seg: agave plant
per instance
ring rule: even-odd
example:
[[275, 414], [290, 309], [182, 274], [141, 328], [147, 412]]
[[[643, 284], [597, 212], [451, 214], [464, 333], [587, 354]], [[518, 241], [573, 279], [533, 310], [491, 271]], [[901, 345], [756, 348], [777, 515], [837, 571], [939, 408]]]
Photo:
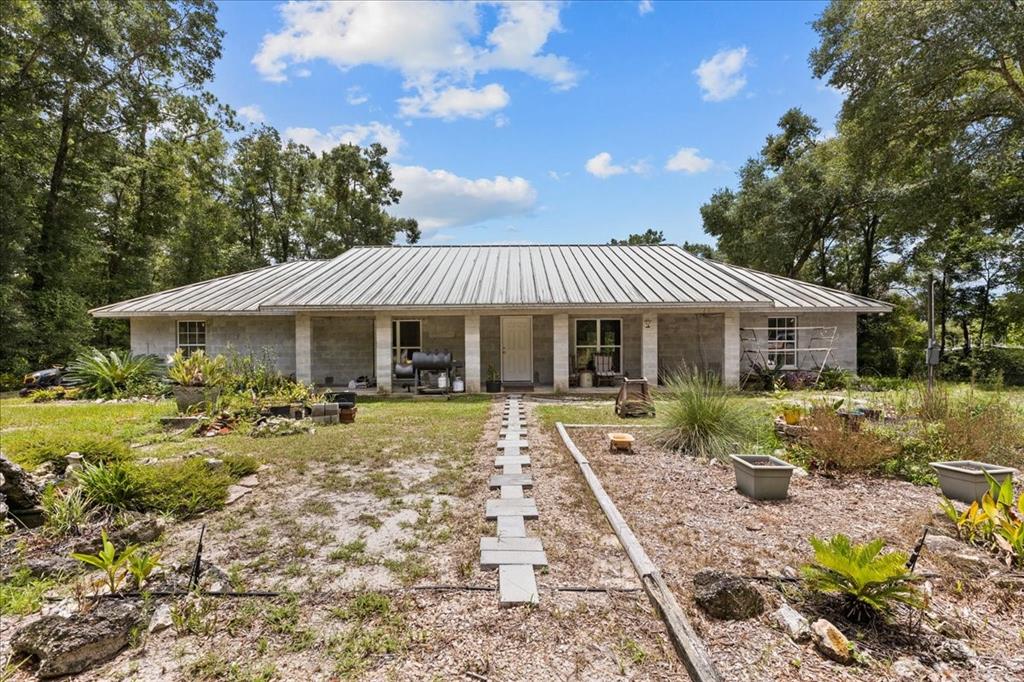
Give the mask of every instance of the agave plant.
[[81, 354], [69, 365], [68, 372], [69, 378], [90, 393], [102, 397], [116, 397], [134, 384], [140, 384], [159, 375], [159, 367], [156, 357], [147, 355], [135, 355], [130, 352], [112, 350], [105, 354], [97, 349], [91, 349]]
[[824, 594], [841, 595], [844, 600], [844, 615], [854, 622], [867, 622], [878, 616], [889, 616], [895, 604], [901, 603], [914, 608], [924, 608], [925, 600], [914, 584], [918, 578], [906, 566], [908, 555], [897, 551], [880, 554], [886, 543], [881, 539], [862, 544], [855, 544], [845, 535], [839, 534], [827, 541], [811, 536], [810, 541], [815, 553], [815, 562], [802, 568], [807, 587]]

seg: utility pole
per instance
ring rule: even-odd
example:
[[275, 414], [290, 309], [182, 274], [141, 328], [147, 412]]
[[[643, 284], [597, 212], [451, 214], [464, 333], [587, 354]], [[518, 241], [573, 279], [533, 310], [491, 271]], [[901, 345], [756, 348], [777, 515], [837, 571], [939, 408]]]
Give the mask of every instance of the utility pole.
[[935, 336], [935, 278], [933, 272], [929, 272], [927, 298], [927, 315], [928, 337], [926, 355], [926, 362], [928, 375], [928, 387], [929, 395], [932, 391], [934, 386], [934, 380], [935, 368], [939, 361], [939, 349], [937, 346]]

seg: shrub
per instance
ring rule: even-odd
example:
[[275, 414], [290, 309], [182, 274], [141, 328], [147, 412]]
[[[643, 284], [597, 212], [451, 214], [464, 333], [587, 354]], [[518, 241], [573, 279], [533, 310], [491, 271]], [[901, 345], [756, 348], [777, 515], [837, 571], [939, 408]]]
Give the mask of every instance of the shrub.
[[973, 459], [1014, 466], [1024, 465], [1024, 419], [1012, 404], [1002, 395], [978, 398], [971, 390], [962, 401], [953, 404], [948, 410], [942, 421], [942, 446], [949, 459]]
[[673, 375], [666, 381], [667, 405], [659, 411], [664, 428], [660, 434], [661, 441], [668, 447], [702, 457], [724, 459], [731, 453], [737, 451], [756, 437], [757, 430], [755, 421], [748, 406], [744, 405], [729, 392], [714, 373], [693, 371]]
[[293, 382], [277, 370], [269, 349], [265, 349], [261, 357], [257, 358], [251, 355], [243, 355], [233, 351], [227, 353], [226, 366], [226, 388], [232, 391], [246, 393], [257, 396], [265, 396]]
[[144, 491], [137, 475], [135, 467], [121, 462], [113, 462], [109, 464], [85, 465], [81, 471], [77, 472], [77, 478], [85, 494], [93, 503], [110, 511], [141, 509]]
[[193, 351], [187, 358], [180, 348], [171, 358], [167, 373], [169, 379], [176, 384], [183, 386], [219, 386], [227, 379], [226, 362], [223, 356], [210, 357], [202, 350]]
[[31, 393], [31, 398], [32, 402], [37, 403], [50, 402], [58, 400], [77, 400], [81, 394], [81, 389], [64, 387], [65, 386], [58, 386], [54, 387], [46, 388], [36, 390]]
[[66, 488], [50, 487], [44, 493], [41, 504], [43, 510], [45, 526], [50, 533], [59, 537], [79, 534], [81, 528], [87, 520], [90, 501], [81, 487]]
[[896, 551], [880, 555], [886, 543], [881, 538], [865, 544], [853, 544], [847, 536], [839, 534], [826, 541], [811, 536], [810, 542], [814, 550], [815, 562], [802, 568], [805, 583], [814, 591], [829, 595], [840, 595], [843, 599], [843, 614], [851, 620], [860, 623], [870, 621], [879, 615], [888, 616], [898, 602], [914, 608], [924, 608], [925, 599], [913, 584], [918, 578], [906, 568], [907, 554]]
[[223, 460], [230, 476], [234, 478], [241, 478], [257, 472], [258, 464], [252, 456], [229, 454], [224, 456]]
[[127, 460], [130, 456], [130, 449], [124, 441], [113, 437], [95, 433], [63, 433], [51, 431], [32, 432], [31, 438], [22, 438], [5, 440], [5, 449], [13, 460], [31, 470], [46, 462], [51, 462], [58, 472], [62, 471], [66, 465], [65, 456], [71, 452], [79, 452], [87, 463], [104, 463]]
[[78, 384], [91, 395], [102, 397], [123, 397], [129, 395], [138, 395], [139, 387], [149, 385], [152, 379], [159, 375], [159, 365], [156, 357], [148, 355], [134, 355], [127, 351], [111, 350], [106, 354], [96, 349], [91, 349], [79, 355], [69, 365], [69, 378]]
[[816, 405], [804, 423], [806, 428], [804, 442], [810, 450], [809, 465], [821, 471], [832, 473], [874, 469], [896, 455], [897, 449], [877, 431], [858, 428], [859, 421], [855, 417], [845, 418], [826, 405]]

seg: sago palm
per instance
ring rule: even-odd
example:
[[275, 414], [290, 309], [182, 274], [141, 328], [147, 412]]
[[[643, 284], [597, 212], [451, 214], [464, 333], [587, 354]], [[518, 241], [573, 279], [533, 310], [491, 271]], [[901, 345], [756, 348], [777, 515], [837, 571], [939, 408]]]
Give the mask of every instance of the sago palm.
[[77, 357], [69, 366], [69, 377], [92, 394], [103, 397], [117, 396], [132, 383], [143, 381], [159, 375], [159, 367], [155, 357], [147, 355], [135, 355], [127, 351], [112, 350], [105, 354], [97, 349], [90, 349]]
[[896, 603], [902, 603], [914, 608], [924, 608], [925, 599], [914, 584], [918, 578], [906, 568], [907, 555], [897, 551], [880, 554], [886, 543], [881, 539], [862, 544], [855, 544], [845, 535], [839, 534], [827, 541], [814, 537], [809, 539], [815, 554], [815, 563], [803, 567], [803, 574], [808, 587], [821, 593], [841, 595], [845, 599], [844, 614], [854, 622], [866, 622], [879, 615], [888, 616]]

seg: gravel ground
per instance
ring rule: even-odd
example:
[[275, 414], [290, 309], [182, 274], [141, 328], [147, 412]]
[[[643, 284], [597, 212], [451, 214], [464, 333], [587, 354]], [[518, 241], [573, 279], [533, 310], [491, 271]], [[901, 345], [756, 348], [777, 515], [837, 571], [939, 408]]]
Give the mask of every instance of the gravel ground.
[[[816, 603], [791, 592], [790, 601], [812, 620], [819, 614], [830, 618], [876, 663], [846, 667], [825, 660], [809, 645], [797, 645], [771, 624], [770, 611], [782, 600], [773, 580], [760, 583], [770, 607], [764, 616], [746, 621], [713, 621], [695, 606], [690, 593], [692, 575], [704, 568], [722, 569], [745, 575], [772, 576], [797, 568], [813, 557], [806, 538], [844, 533], [859, 541], [883, 536], [891, 547], [910, 552], [925, 523], [939, 523], [933, 516], [939, 500], [935, 489], [893, 480], [857, 476], [838, 481], [817, 476], [794, 477], [786, 502], [756, 502], [738, 494], [731, 466], [701, 462], [657, 447], [652, 429], [632, 429], [638, 440], [634, 454], [612, 454], [607, 449], [606, 428], [574, 428], [570, 434], [591, 463], [608, 492], [676, 594], [726, 680], [881, 680], [898, 678], [889, 663], [903, 656], [925, 653], [937, 638], [926, 623], [923, 636], [911, 636], [906, 625], [861, 630], [842, 620], [824, 604]], [[943, 664], [935, 679], [972, 680], [1024, 680], [1024, 596], [1017, 587], [1000, 587], [989, 579], [968, 579], [925, 552], [916, 570], [926, 574], [933, 593], [929, 614], [958, 630], [978, 655], [973, 664]]]

